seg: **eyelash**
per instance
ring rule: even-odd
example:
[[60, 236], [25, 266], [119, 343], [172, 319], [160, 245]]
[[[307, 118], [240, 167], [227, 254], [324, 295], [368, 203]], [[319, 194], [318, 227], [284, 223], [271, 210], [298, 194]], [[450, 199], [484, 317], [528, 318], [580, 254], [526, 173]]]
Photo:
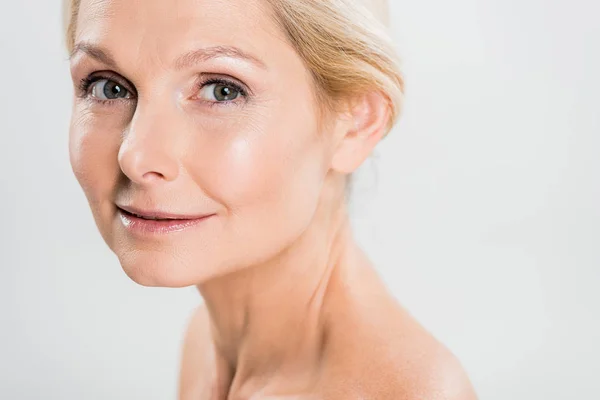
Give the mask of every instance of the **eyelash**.
[[[114, 79], [108, 76], [102, 76], [100, 75], [92, 76], [91, 75], [81, 79], [79, 86], [80, 98], [88, 98], [97, 103], [104, 105], [109, 105], [113, 104], [119, 100], [106, 100], [98, 99], [92, 96], [89, 92], [90, 87], [95, 83], [102, 80], [110, 80], [115, 82], [120, 83]], [[130, 92], [127, 88], [126, 91]]]
[[[80, 80], [79, 86], [80, 97], [88, 98], [97, 103], [104, 105], [112, 105], [125, 99], [104, 100], [93, 97], [89, 91], [92, 85], [97, 82], [103, 80], [113, 81], [124, 87], [130, 94], [135, 95], [134, 93], [121, 84], [121, 82], [113, 77], [109, 76], [95, 75], [90, 75]], [[202, 90], [205, 86], [213, 84], [218, 84], [234, 88], [239, 94], [239, 96], [246, 98], [248, 97], [248, 92], [241, 86], [231, 80], [220, 78], [208, 78], [202, 80], [196, 84], [195, 90], [198, 91]], [[236, 100], [231, 100], [218, 102], [213, 101], [199, 100], [203, 103], [207, 103], [209, 107], [220, 106], [218, 107], [235, 105]]]
[[[223, 78], [208, 78], [197, 83], [195, 88], [197, 92], [201, 91], [204, 87], [213, 84], [223, 85], [229, 87], [234, 88], [238, 92], [240, 97], [247, 99], [248, 95], [247, 91], [243, 87], [236, 83], [230, 80]], [[204, 103], [208, 103], [209, 107], [218, 106], [225, 106], [236, 105], [236, 99], [232, 100], [217, 102], [203, 100], [199, 100]]]

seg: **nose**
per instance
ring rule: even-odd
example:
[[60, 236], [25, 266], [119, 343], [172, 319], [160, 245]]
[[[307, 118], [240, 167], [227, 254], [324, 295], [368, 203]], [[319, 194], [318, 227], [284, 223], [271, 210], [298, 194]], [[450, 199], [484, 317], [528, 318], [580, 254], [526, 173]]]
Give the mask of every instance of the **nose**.
[[124, 136], [118, 155], [118, 162], [123, 173], [132, 181], [142, 185], [162, 181], [172, 181], [176, 179], [179, 173], [179, 165], [174, 134], [173, 136], [167, 127], [166, 115], [149, 109], [143, 110], [138, 107]]

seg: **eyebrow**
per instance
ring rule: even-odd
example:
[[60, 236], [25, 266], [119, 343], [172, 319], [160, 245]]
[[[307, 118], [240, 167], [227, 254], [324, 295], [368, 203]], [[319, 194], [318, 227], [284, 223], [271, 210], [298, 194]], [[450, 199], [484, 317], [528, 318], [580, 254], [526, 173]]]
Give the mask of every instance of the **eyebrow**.
[[69, 56], [69, 60], [72, 60], [78, 53], [82, 53], [86, 54], [92, 58], [105, 64], [111, 67], [116, 69], [117, 65], [111, 55], [100, 47], [92, 44], [88, 42], [78, 42], [74, 47]]
[[202, 48], [188, 52], [180, 56], [174, 63], [175, 69], [179, 70], [191, 67], [192, 66], [197, 63], [206, 61], [210, 59], [221, 57], [226, 57], [242, 59], [255, 65], [263, 69], [267, 69], [266, 64], [258, 58], [234, 46], [212, 46], [214, 47]]
[[[263, 69], [267, 69], [266, 64], [260, 59], [234, 46], [211, 46], [213, 47], [202, 48], [190, 51], [178, 57], [174, 63], [174, 69], [179, 70], [189, 68], [198, 63], [207, 61], [211, 59], [222, 57], [238, 58], [249, 62]], [[112, 68], [117, 68], [117, 64], [109, 52], [101, 47], [88, 42], [78, 42], [74, 47], [69, 56], [70, 61], [77, 53], [84, 53], [93, 58], [107, 65]]]

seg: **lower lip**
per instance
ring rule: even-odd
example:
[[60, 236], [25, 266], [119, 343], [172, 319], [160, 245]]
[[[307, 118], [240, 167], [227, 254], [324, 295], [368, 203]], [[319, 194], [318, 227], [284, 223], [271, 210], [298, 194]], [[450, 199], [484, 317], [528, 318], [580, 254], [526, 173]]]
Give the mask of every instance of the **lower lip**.
[[210, 215], [194, 219], [180, 219], [158, 220], [150, 220], [141, 218], [118, 209], [120, 219], [124, 227], [129, 231], [140, 234], [165, 234], [182, 231], [191, 228], [200, 224], [214, 215]]

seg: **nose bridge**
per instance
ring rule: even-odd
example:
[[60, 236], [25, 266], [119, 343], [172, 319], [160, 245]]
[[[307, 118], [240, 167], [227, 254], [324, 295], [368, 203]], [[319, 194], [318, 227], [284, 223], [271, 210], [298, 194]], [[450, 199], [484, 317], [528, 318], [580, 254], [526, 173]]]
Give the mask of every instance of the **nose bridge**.
[[135, 112], [124, 135], [119, 154], [119, 161], [122, 171], [132, 180], [140, 183], [145, 182], [152, 178], [159, 177], [166, 180], [172, 180], [177, 177], [179, 166], [179, 158], [177, 142], [177, 137], [174, 133], [175, 125], [174, 121], [177, 110], [173, 103], [169, 105], [168, 96], [160, 94], [161, 90], [156, 90], [138, 98]]

